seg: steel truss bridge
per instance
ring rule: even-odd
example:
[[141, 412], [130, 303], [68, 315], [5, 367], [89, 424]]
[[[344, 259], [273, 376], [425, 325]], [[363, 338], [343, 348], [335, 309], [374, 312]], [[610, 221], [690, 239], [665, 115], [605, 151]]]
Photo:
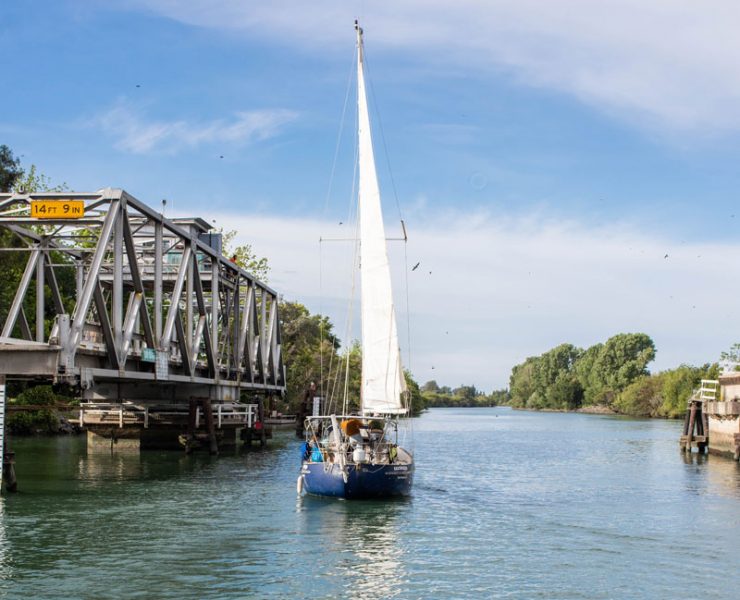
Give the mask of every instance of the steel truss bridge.
[[38, 380], [72, 386], [85, 402], [133, 403], [138, 411], [145, 404], [185, 405], [196, 399], [212, 404], [237, 404], [245, 393], [265, 397], [283, 394], [285, 387], [277, 293], [221, 254], [221, 239], [202, 218], [169, 219], [122, 190], [110, 188], [91, 193], [0, 194], [0, 256], [19, 265], [19, 280], [0, 282], [1, 286], [15, 286], [0, 309], [0, 378]]

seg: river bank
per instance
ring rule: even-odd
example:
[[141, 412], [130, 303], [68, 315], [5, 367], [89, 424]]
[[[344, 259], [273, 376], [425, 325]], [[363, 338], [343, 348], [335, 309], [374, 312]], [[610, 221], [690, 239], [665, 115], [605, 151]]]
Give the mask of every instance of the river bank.
[[510, 407], [512, 410], [519, 411], [541, 413], [565, 413], [582, 414], [603, 415], [618, 416], [628, 418], [650, 419], [665, 420], [670, 420], [674, 421], [680, 419], [680, 416], [671, 417], [667, 416], [649, 415], [633, 415], [622, 413], [605, 406], [593, 405], [595, 406], [587, 406], [576, 409], [540, 408], [520, 407]]

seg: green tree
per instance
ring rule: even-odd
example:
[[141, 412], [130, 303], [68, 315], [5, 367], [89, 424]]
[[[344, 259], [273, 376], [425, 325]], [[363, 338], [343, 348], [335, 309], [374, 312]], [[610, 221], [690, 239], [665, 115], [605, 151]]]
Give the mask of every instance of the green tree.
[[[333, 332], [333, 326], [327, 317], [311, 314], [305, 306], [296, 302], [281, 302], [280, 307], [280, 314], [282, 329], [283, 356], [287, 371], [287, 384], [286, 399], [294, 410], [296, 408], [309, 384], [313, 381], [319, 390], [326, 390], [329, 386], [329, 364], [337, 360], [336, 351], [340, 344]], [[322, 351], [324, 362], [322, 369]]]
[[675, 369], [663, 373], [661, 392], [662, 402], [653, 416], [663, 416], [673, 418], [684, 416], [688, 402], [694, 390], [700, 386], [702, 379], [717, 379], [719, 372], [719, 364], [714, 364], [706, 364], [700, 367], [695, 367], [688, 365], [682, 365]]
[[404, 370], [404, 374], [409, 395], [409, 404], [412, 417], [418, 415], [425, 410], [426, 406], [425, 400], [418, 384], [413, 378], [411, 374], [408, 370]]
[[655, 348], [654, 343], [650, 337], [643, 333], [617, 334], [608, 339], [598, 353], [593, 363], [589, 381], [590, 391], [589, 396], [591, 400], [607, 406], [611, 405], [616, 395], [638, 378], [647, 374], [647, 365], [655, 358]]
[[474, 385], [461, 385], [453, 390], [453, 395], [460, 398], [461, 403], [472, 403], [478, 394], [478, 392]]
[[645, 375], [638, 378], [625, 388], [616, 398], [613, 404], [613, 408], [621, 413], [634, 416], [679, 418], [685, 414], [689, 398], [700, 385], [701, 379], [716, 379], [719, 372], [719, 365], [715, 363], [696, 367], [688, 365], [682, 365], [674, 369], [650, 375]]
[[574, 409], [584, 405], [597, 403], [609, 406], [620, 392], [641, 376], [647, 375], [647, 364], [654, 358], [655, 352], [653, 341], [645, 334], [617, 334], [602, 344], [598, 344], [584, 351], [570, 344], [562, 344], [539, 356], [530, 357], [512, 369], [509, 401], [513, 407], [567, 409]]
[[490, 406], [506, 403], [509, 399], [508, 392], [504, 390], [493, 391], [489, 396], [472, 385], [462, 385], [452, 390], [447, 386], [440, 387], [433, 381], [426, 383], [422, 388], [421, 393], [425, 407], [461, 407]]
[[574, 366], [582, 351], [571, 344], [562, 344], [540, 356], [527, 358], [524, 363], [514, 367], [510, 379], [510, 402], [515, 407], [568, 409], [577, 408], [581, 403], [583, 394], [582, 389], [574, 370]]
[[246, 244], [238, 246], [233, 245], [236, 236], [238, 232], [235, 230], [225, 231], [221, 230], [223, 243], [223, 254], [231, 259], [238, 265], [256, 277], [260, 281], [267, 283], [270, 269], [267, 258], [263, 257], [258, 257], [252, 248], [251, 244]]
[[422, 393], [423, 392], [437, 392], [439, 391], [439, 387], [436, 381], [432, 380], [426, 382], [421, 388]]
[[625, 388], [614, 401], [613, 408], [623, 414], [641, 417], [655, 416], [663, 402], [662, 391], [666, 374], [642, 375]]
[[534, 376], [537, 396], [544, 408], [567, 409], [573, 409], [580, 406], [582, 399], [582, 390], [574, 371], [574, 365], [582, 351], [571, 344], [562, 344], [543, 354], [537, 364]]
[[509, 385], [512, 406], [522, 408], [526, 407], [535, 391], [535, 373], [539, 361], [539, 357], [528, 357], [524, 362], [513, 367]]
[[66, 183], [53, 185], [50, 178], [38, 171], [36, 165], [32, 164], [27, 172], [22, 173], [15, 181], [12, 187], [14, 192], [27, 194], [41, 192], [61, 192], [70, 191]]
[[729, 369], [736, 371], [740, 370], [740, 343], [736, 343], [731, 346], [729, 350], [722, 352], [720, 356], [720, 360], [727, 365]]
[[596, 403], [596, 398], [602, 386], [601, 380], [594, 370], [594, 365], [603, 348], [603, 344], [599, 343], [590, 347], [582, 353], [574, 365], [574, 371], [580, 385], [583, 390], [583, 405], [592, 405]]
[[5, 193], [9, 192], [13, 189], [16, 182], [23, 174], [20, 164], [20, 159], [13, 156], [11, 149], [6, 145], [0, 145], [0, 192]]

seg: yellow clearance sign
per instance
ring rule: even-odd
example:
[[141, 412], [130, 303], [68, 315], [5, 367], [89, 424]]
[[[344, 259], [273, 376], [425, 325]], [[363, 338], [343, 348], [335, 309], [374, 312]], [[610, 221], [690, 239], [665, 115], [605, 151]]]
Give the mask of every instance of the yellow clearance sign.
[[79, 218], [84, 216], [84, 201], [80, 200], [31, 200], [31, 217], [41, 219], [54, 219]]

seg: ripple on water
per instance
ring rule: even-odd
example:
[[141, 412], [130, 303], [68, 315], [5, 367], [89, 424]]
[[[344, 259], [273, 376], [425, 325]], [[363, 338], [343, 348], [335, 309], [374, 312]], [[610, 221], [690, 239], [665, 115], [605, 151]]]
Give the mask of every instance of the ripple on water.
[[395, 502], [348, 502], [295, 496], [299, 443], [289, 434], [278, 434], [269, 448], [214, 458], [173, 453], [145, 453], [140, 456], [86, 456], [80, 440], [16, 440], [21, 492], [0, 502], [0, 592], [4, 597], [231, 598], [591, 598], [723, 598], [740, 583], [736, 543], [740, 536], [740, 468], [730, 461], [682, 456], [677, 450], [678, 422], [617, 419], [590, 415], [524, 413], [505, 409], [430, 410], [415, 423], [416, 481], [412, 498]]

